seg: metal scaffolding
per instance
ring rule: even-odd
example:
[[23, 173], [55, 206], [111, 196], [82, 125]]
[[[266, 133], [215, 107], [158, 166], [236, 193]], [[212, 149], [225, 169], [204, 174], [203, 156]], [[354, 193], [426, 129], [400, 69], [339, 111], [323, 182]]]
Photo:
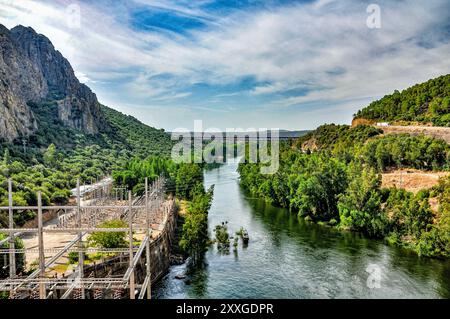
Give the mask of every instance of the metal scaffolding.
[[[114, 298], [121, 298], [127, 295], [132, 299], [151, 298], [151, 243], [159, 240], [165, 233], [169, 215], [175, 211], [175, 203], [173, 199], [165, 200], [164, 196], [165, 184], [163, 178], [159, 178], [150, 185], [145, 179], [145, 192], [143, 196], [134, 198], [129, 190], [127, 201], [118, 200], [117, 190], [104, 183], [97, 183], [102, 190], [90, 186], [89, 191], [78, 181], [75, 193], [77, 205], [53, 206], [43, 206], [41, 192], [37, 192], [37, 206], [13, 206], [13, 182], [8, 180], [8, 207], [0, 207], [0, 211], [7, 211], [9, 215], [8, 228], [0, 228], [0, 232], [8, 236], [0, 242], [0, 254], [9, 256], [9, 277], [0, 281], [0, 291], [8, 292], [11, 299], [27, 298], [38, 299], [57, 298], [64, 299], [68, 298], [79, 299], [88, 298], [86, 292], [90, 291], [90, 298], [96, 299], [105, 298], [108, 294]], [[129, 247], [110, 249], [85, 246], [84, 239], [92, 232], [125, 232], [128, 237]], [[70, 253], [78, 253], [78, 265], [71, 275], [58, 277], [58, 273], [51, 275], [49, 270], [56, 262]], [[16, 273], [16, 254], [34, 253], [38, 253], [38, 268], [26, 277]], [[16, 228], [14, 224], [14, 212], [26, 211], [37, 211], [37, 226], [32, 228]], [[49, 234], [69, 234], [75, 236], [61, 248], [45, 248], [45, 236]], [[88, 274], [86, 268], [93, 266], [85, 263], [86, 253], [107, 253], [108, 257], [99, 264], [94, 264], [94, 271]], [[37, 236], [38, 242], [37, 247], [15, 248], [16, 236]], [[102, 265], [123, 265], [124, 272], [113, 274], [111, 270], [102, 277], [95, 277], [95, 268]], [[99, 227], [104, 221], [119, 219], [127, 223], [128, 228], [103, 228]], [[44, 212], [57, 211], [56, 224], [44, 226]], [[136, 271], [140, 265], [145, 277], [140, 283], [136, 279]], [[153, 225], [157, 225], [158, 235], [153, 238]], [[8, 242], [7, 250], [1, 247]], [[139, 236], [143, 239], [136, 240], [134, 236]], [[82, 196], [81, 189], [85, 189]]]

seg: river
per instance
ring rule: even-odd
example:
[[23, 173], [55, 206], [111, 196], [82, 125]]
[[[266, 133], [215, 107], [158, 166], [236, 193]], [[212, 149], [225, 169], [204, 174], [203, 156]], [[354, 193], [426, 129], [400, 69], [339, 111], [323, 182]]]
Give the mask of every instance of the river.
[[[298, 218], [284, 209], [271, 206], [263, 201], [248, 197], [239, 185], [239, 176], [236, 170], [238, 164], [232, 163], [210, 171], [205, 172], [205, 187], [215, 184], [215, 193], [209, 216], [209, 228], [212, 236], [215, 225], [228, 220], [229, 231], [233, 233], [243, 226], [249, 231], [250, 241], [246, 248], [240, 243], [236, 254], [231, 247], [229, 255], [220, 254], [214, 246], [206, 253], [204, 266], [189, 269], [186, 265], [172, 266], [169, 272], [153, 289], [154, 298], [450, 298], [450, 261], [420, 258], [411, 252], [400, 248], [388, 246], [381, 241], [366, 238], [358, 233], [341, 232], [331, 228], [310, 223]], [[186, 274], [187, 278], [183, 280], [174, 279], [177, 274]]]

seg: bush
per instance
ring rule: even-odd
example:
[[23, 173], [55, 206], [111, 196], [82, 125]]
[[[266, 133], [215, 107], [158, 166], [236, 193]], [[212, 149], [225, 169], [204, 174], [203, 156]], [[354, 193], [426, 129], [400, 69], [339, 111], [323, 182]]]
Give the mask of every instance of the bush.
[[[127, 243], [126, 238], [127, 235], [126, 232], [95, 232], [90, 235], [88, 239], [89, 245], [96, 247], [107, 248], [107, 249], [112, 248], [121, 248], [126, 247]], [[103, 223], [98, 226], [98, 228], [127, 228], [128, 226], [126, 223], [120, 220], [114, 220], [108, 221]]]
[[419, 255], [429, 256], [434, 257], [450, 257], [450, 243], [446, 240], [445, 235], [439, 228], [433, 227], [431, 231], [422, 233], [422, 235], [416, 246], [416, 250]]
[[[8, 257], [7, 255], [3, 255], [0, 257], [7, 257], [5, 258], [0, 258], [0, 279], [9, 277], [9, 262]], [[25, 267], [25, 257], [23, 253], [20, 253], [16, 254], [16, 273], [19, 274], [23, 272]], [[15, 239], [15, 248], [18, 249], [22, 249], [24, 248], [24, 244], [21, 238], [17, 237]], [[8, 249], [9, 247], [9, 243], [4, 243], [4, 244], [0, 246], [0, 249]], [[7, 236], [4, 234], [0, 234], [0, 240], [4, 240]]]
[[51, 200], [54, 204], [61, 204], [63, 205], [67, 203], [68, 202], [68, 198], [65, 192], [61, 191], [57, 191], [52, 195]]
[[[68, 255], [69, 262], [70, 264], [74, 264], [78, 263], [79, 259], [79, 253], [77, 252], [70, 252]], [[86, 254], [84, 254], [84, 258], [86, 259]]]

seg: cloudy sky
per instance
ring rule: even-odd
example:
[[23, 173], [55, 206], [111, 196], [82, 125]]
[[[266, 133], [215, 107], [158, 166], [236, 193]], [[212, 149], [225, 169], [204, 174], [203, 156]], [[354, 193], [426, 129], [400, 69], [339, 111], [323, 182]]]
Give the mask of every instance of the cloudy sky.
[[[196, 119], [204, 120], [204, 127], [280, 128], [287, 129], [311, 129], [323, 123], [349, 123], [353, 114], [374, 99], [440, 75], [450, 73], [450, 7], [448, 0], [412, 1], [344, 1], [322, 0], [312, 1], [260, 0], [133, 0], [129, 1], [103, 0], [70, 1], [66, 0], [0, 0], [0, 22], [9, 28], [19, 24], [33, 27], [38, 32], [46, 35], [71, 63], [80, 80], [92, 88], [102, 103], [121, 111], [135, 116], [147, 124], [169, 130], [180, 127], [192, 128]], [[381, 28], [368, 28], [367, 21], [374, 11], [366, 12], [370, 3], [375, 3], [380, 7]]]

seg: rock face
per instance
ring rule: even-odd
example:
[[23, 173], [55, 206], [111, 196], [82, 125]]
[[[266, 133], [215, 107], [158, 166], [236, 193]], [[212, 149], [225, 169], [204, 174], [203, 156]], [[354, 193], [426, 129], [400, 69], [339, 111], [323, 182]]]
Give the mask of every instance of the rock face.
[[26, 104], [27, 101], [36, 101], [46, 96], [48, 89], [46, 81], [35, 65], [30, 62], [18, 48], [17, 44], [12, 37], [8, 29], [0, 25], [0, 136], [7, 140], [11, 140], [21, 135], [29, 135], [37, 129], [37, 125], [33, 114]]
[[108, 129], [95, 94], [85, 85], [78, 81], [70, 64], [53, 46], [49, 39], [42, 35], [37, 34], [32, 28], [18, 26], [10, 30], [0, 25], [0, 138], [11, 141], [18, 137], [33, 134], [38, 128], [34, 115], [27, 102], [38, 102], [46, 98], [56, 98], [58, 102], [58, 117], [65, 125], [89, 134], [95, 134], [102, 130]]

